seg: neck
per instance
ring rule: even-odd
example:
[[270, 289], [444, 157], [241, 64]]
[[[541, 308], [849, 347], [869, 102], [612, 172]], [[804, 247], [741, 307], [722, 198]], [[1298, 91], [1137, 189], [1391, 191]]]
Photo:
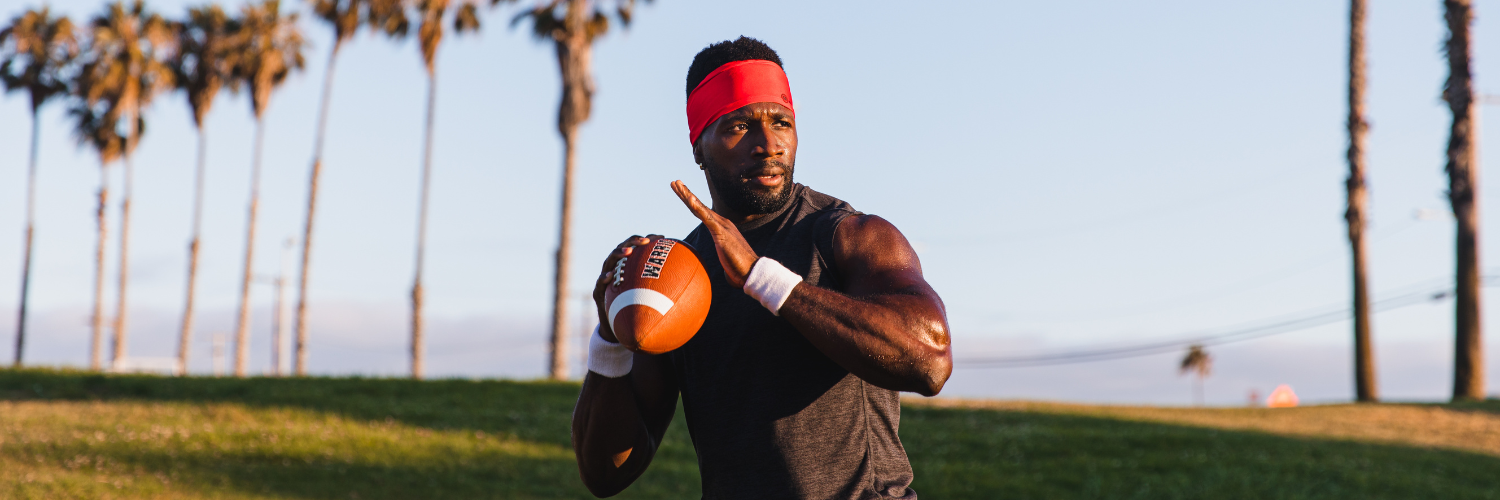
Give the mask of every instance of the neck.
[[721, 202], [718, 198], [718, 194], [711, 189], [711, 194], [713, 198], [713, 205], [712, 210], [716, 213], [725, 218], [737, 226], [741, 226], [754, 221], [781, 213], [784, 210], [792, 203], [795, 196], [788, 196], [786, 200], [779, 206], [767, 213], [757, 214], [745, 214], [738, 212], [730, 207], [730, 204]]
[[736, 225], [742, 225], [767, 216], [772, 214], [753, 214], [749, 215], [741, 214], [729, 208], [727, 204], [720, 203], [716, 199], [712, 210], [727, 219]]

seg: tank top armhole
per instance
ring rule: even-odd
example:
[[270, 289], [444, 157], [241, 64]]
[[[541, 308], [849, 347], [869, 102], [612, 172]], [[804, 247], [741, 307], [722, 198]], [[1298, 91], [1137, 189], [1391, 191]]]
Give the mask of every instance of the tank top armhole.
[[831, 208], [820, 219], [815, 230], [815, 246], [818, 260], [836, 288], [841, 290], [843, 285], [842, 276], [835, 259], [836, 251], [836, 235], [837, 229], [846, 218], [864, 213], [846, 208]]

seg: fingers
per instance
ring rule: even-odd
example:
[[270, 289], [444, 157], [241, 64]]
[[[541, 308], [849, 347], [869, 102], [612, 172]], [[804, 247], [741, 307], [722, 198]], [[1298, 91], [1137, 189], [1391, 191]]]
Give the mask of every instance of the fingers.
[[674, 192], [693, 214], [702, 221], [706, 223], [712, 223], [716, 221], [715, 213], [701, 202], [688, 188], [682, 180], [676, 180], [671, 185]]
[[659, 235], [652, 235], [644, 237], [643, 236], [635, 235], [627, 239], [617, 246], [617, 250], [622, 251], [626, 255], [628, 255], [633, 247], [649, 243], [650, 237], [659, 237]]
[[601, 274], [597, 281], [593, 294], [600, 326], [600, 336], [605, 340], [612, 342], [618, 342], [613, 334], [611, 325], [608, 324], [608, 319], [605, 304], [605, 291], [608, 285], [613, 279], [613, 271], [611, 270]]
[[[608, 256], [601, 267], [601, 271], [606, 272], [614, 268], [619, 260], [631, 254], [635, 246], [644, 245], [650, 242], [649, 237], [644, 237], [636, 235], [628, 238], [616, 247]], [[651, 237], [661, 237], [658, 235], [651, 235]]]
[[[632, 253], [634, 246], [648, 244], [651, 238], [634, 235], [617, 245], [605, 260], [599, 276], [596, 280], [593, 296], [598, 312], [600, 324], [600, 336], [607, 341], [615, 342], [616, 340], [608, 323], [605, 307], [605, 292], [610, 283], [614, 280], [617, 266]], [[650, 237], [660, 237], [655, 234]]]

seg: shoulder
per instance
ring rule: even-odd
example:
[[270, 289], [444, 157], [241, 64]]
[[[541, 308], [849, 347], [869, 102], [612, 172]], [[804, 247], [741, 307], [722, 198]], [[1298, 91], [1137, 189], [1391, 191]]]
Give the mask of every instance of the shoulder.
[[911, 247], [903, 235], [892, 223], [877, 215], [856, 213], [843, 218], [836, 227], [835, 234], [836, 249], [869, 248], [869, 245], [898, 245], [904, 247]]
[[836, 227], [834, 233], [834, 256], [840, 265], [855, 272], [874, 272], [878, 270], [892, 270], [913, 271], [920, 274], [920, 263], [915, 252], [902, 232], [887, 220], [876, 215], [855, 214], [845, 217]]
[[852, 205], [845, 201], [818, 191], [804, 185], [798, 184], [799, 190], [798, 195], [805, 206], [811, 211], [843, 211], [855, 213], [859, 213]]

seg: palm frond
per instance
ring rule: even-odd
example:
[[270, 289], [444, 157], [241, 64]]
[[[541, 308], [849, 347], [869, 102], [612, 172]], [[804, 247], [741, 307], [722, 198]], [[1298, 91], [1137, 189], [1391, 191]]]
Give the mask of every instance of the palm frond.
[[477, 32], [480, 28], [480, 22], [478, 16], [477, 6], [471, 3], [464, 3], [455, 14], [453, 27], [456, 32], [462, 34], [468, 32]]
[[232, 91], [238, 91], [238, 79], [233, 78], [232, 69], [241, 52], [235, 45], [241, 28], [239, 20], [232, 18], [217, 5], [206, 5], [190, 9], [186, 20], [176, 23], [177, 51], [169, 63], [174, 75], [176, 87], [186, 94], [197, 126], [202, 127], [202, 121], [209, 110], [218, 91], [226, 86]]
[[257, 118], [261, 117], [268, 104], [272, 91], [283, 83], [292, 71], [301, 70], [305, 62], [303, 52], [306, 42], [297, 24], [297, 17], [295, 13], [283, 15], [279, 9], [279, 0], [265, 0], [261, 3], [248, 5], [242, 9], [239, 21], [241, 25], [235, 44], [238, 52], [231, 70], [233, 78], [248, 86], [251, 96], [252, 111]]
[[175, 74], [168, 61], [175, 56], [177, 36], [175, 24], [146, 9], [144, 2], [138, 0], [127, 6], [122, 0], [109, 4], [89, 22], [90, 41], [83, 57], [86, 61], [75, 79], [75, 91], [88, 107], [101, 106], [96, 112], [103, 112], [109, 124], [129, 123], [136, 132], [123, 134], [127, 143], [124, 151], [127, 155], [142, 136], [140, 109], [150, 104], [154, 97], [174, 86]]
[[126, 145], [126, 141], [118, 132], [117, 122], [112, 119], [106, 109], [101, 110], [99, 106], [91, 106], [83, 101], [77, 101], [68, 110], [68, 115], [73, 123], [73, 136], [80, 147], [87, 147], [95, 151], [103, 165], [118, 160]]
[[400, 39], [405, 37], [409, 31], [410, 21], [406, 12], [406, 0], [363, 0], [367, 5], [366, 21], [371, 28], [377, 30], [394, 39]]
[[71, 77], [79, 51], [79, 45], [72, 22], [66, 17], [53, 17], [47, 7], [33, 9], [19, 15], [0, 31], [0, 84], [9, 92], [25, 90], [29, 93], [34, 111], [47, 101], [68, 91]]
[[511, 27], [513, 28], [525, 21], [530, 20], [534, 37], [540, 40], [555, 40], [565, 32], [562, 14], [556, 12], [560, 1], [554, 1], [550, 4], [538, 6], [518, 14], [512, 18]]
[[341, 43], [352, 37], [358, 29], [361, 19], [361, 11], [364, 7], [364, 0], [312, 0], [313, 10], [316, 16], [333, 26], [335, 31], [335, 44]]
[[1206, 351], [1202, 345], [1195, 345], [1189, 347], [1188, 352], [1180, 362], [1180, 374], [1195, 373], [1201, 377], [1206, 377], [1211, 373], [1212, 358]]
[[[572, 0], [554, 0], [514, 15], [510, 24], [512, 28], [530, 19], [533, 36], [539, 40], [561, 40], [567, 37], [569, 28], [564, 20], [567, 7]], [[608, 33], [611, 26], [607, 10], [596, 3], [593, 11], [587, 18], [583, 27], [585, 39], [590, 43]], [[614, 4], [613, 15], [618, 18], [623, 26], [628, 28], [633, 20], [634, 11], [636, 0], [617, 0]]]

